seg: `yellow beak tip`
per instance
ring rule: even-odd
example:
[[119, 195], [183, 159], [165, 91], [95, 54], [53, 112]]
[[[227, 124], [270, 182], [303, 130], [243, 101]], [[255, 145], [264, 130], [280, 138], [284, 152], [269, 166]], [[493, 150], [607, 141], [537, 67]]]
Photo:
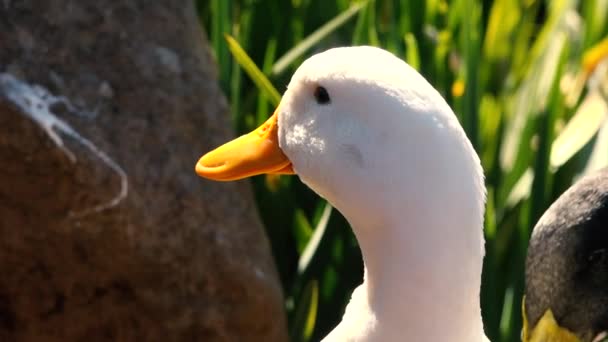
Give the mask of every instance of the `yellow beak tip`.
[[201, 177], [205, 177], [205, 178], [209, 175], [210, 171], [208, 167], [206, 167], [203, 161], [203, 158], [201, 158], [197, 163], [195, 166], [195, 173]]
[[224, 180], [229, 176], [229, 172], [227, 172], [226, 161], [218, 161], [213, 159], [212, 153], [207, 153], [199, 159], [195, 167], [195, 171], [198, 176], [209, 179], [219, 181]]

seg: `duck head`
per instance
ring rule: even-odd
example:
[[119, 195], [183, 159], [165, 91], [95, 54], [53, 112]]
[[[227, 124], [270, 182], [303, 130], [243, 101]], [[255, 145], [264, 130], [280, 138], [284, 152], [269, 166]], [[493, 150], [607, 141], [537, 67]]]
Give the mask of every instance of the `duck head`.
[[[196, 165], [196, 171], [200, 176], [221, 181], [239, 179], [262, 173], [297, 173], [301, 180], [321, 196], [327, 199], [347, 217], [370, 224], [382, 224], [388, 212], [398, 212], [403, 206], [403, 201], [410, 202], [410, 207], [429, 211], [429, 205], [448, 200], [457, 196], [470, 196], [471, 207], [481, 216], [483, 208], [483, 177], [478, 159], [457, 120], [447, 104], [434, 88], [414, 69], [390, 53], [374, 47], [351, 47], [332, 49], [309, 58], [296, 71], [274, 115], [258, 129], [218, 148], [202, 157]], [[372, 217], [374, 212], [383, 213], [381, 217]], [[386, 199], [399, 199], [400, 204]]]

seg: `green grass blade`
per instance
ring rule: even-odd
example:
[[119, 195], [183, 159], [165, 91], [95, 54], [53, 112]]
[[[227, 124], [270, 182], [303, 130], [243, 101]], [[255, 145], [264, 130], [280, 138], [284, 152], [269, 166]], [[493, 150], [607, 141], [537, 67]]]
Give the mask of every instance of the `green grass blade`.
[[487, 201], [485, 215], [485, 224], [486, 226], [484, 230], [485, 235], [488, 240], [492, 240], [495, 239], [497, 227], [496, 226], [496, 210], [494, 202], [494, 192], [492, 187], [488, 187], [487, 192]]
[[348, 9], [337, 16], [322, 26], [299, 43], [277, 60], [272, 69], [271, 75], [278, 75], [285, 71], [288, 66], [313, 46], [340, 27], [361, 10], [367, 3], [367, 0], [366, 2], [357, 3], [353, 5]]
[[[232, 120], [237, 132], [240, 132], [245, 128], [241, 126], [244, 122], [243, 117], [244, 113], [241, 109], [242, 99], [243, 99], [242, 92], [242, 82], [243, 78], [242, 71], [236, 59], [232, 59], [228, 62], [229, 53], [225, 45], [225, 41], [221, 40], [223, 48], [226, 52], [226, 62], [221, 64], [230, 65], [231, 74], [230, 77], [230, 96]], [[249, 7], [247, 7], [242, 9], [239, 19], [239, 24], [235, 29], [236, 36], [246, 47], [251, 31], [251, 26], [253, 10]]]
[[602, 38], [606, 33], [608, 17], [608, 0], [587, 0], [582, 3], [583, 11], [583, 18], [585, 21], [585, 26], [586, 30], [585, 32], [584, 47], [589, 47], [597, 40]]
[[292, 341], [301, 342], [309, 341], [313, 334], [316, 322], [318, 308], [319, 288], [317, 280], [310, 280], [307, 284], [296, 306], [296, 311], [290, 333]]
[[501, 313], [500, 330], [501, 336], [503, 340], [508, 340], [510, 336], [513, 332], [511, 330], [511, 322], [513, 311], [513, 307], [518, 307], [518, 305], [514, 305], [514, 289], [511, 287], [509, 287], [506, 292], [504, 297], [503, 308], [503, 312]]
[[298, 253], [303, 253], [308, 243], [312, 237], [314, 230], [312, 226], [306, 216], [304, 211], [302, 209], [298, 209], [295, 211], [294, 222], [294, 236], [296, 240], [296, 245]]
[[497, 132], [499, 132], [502, 121], [503, 114], [502, 111], [503, 109], [495, 97], [489, 94], [484, 94], [481, 99], [479, 113], [479, 134], [480, 142], [483, 147], [480, 152], [480, 157], [485, 170], [494, 170], [496, 159], [496, 152], [498, 147], [499, 139]]
[[464, 56], [465, 60], [465, 91], [463, 101], [463, 126], [474, 148], [478, 151], [479, 145], [478, 137], [479, 133], [478, 126], [479, 118], [478, 114], [479, 102], [479, 83], [478, 75], [480, 51], [480, 37], [481, 11], [480, 4], [473, 0], [465, 0], [465, 7], [467, 15], [463, 25], [463, 43], [465, 50]]
[[[511, 170], [517, 162], [518, 155], [526, 155], [522, 149], [530, 149], [526, 145], [530, 137], [525, 135], [525, 128], [531, 116], [535, 116], [543, 110], [546, 104], [561, 54], [564, 47], [568, 41], [565, 13], [573, 6], [573, 2], [568, 0], [557, 0], [552, 3], [551, 16], [542, 28], [541, 33], [534, 43], [530, 52], [531, 62], [527, 68], [529, 72], [526, 78], [519, 87], [515, 95], [512, 108], [510, 108], [512, 120], [508, 124], [506, 134], [501, 153], [501, 167], [506, 170]], [[520, 175], [514, 175], [515, 180]]]
[[231, 52], [239, 64], [245, 71], [256, 85], [260, 91], [264, 91], [274, 106], [278, 105], [281, 98], [280, 94], [268, 79], [257, 66], [236, 40], [230, 35], [226, 34], [225, 37]]
[[417, 43], [416, 38], [412, 33], [406, 33], [404, 37], [406, 48], [406, 62], [416, 70], [420, 70], [420, 54]]
[[380, 43], [376, 26], [376, 4], [375, 0], [371, 0], [368, 9], [369, 9], [368, 18], [368, 44], [374, 46], [380, 46]]
[[298, 273], [302, 274], [307, 270], [311, 263], [314, 257], [322, 239], [325, 234], [332, 211], [332, 207], [328, 202], [323, 211], [323, 213], [318, 223], [315, 228], [314, 232], [308, 243], [306, 247], [302, 253], [298, 262]]
[[527, 227], [530, 232], [548, 205], [550, 184], [552, 175], [550, 164], [551, 151], [554, 140], [554, 134], [555, 122], [565, 109], [563, 105], [563, 97], [560, 90], [560, 82], [561, 76], [565, 67], [568, 50], [566, 47], [559, 58], [558, 64], [552, 84], [547, 107], [541, 118], [538, 136], [538, 149], [536, 153], [534, 167], [534, 179], [532, 185], [531, 201], [529, 221]]
[[604, 167], [608, 167], [608, 118], [606, 118], [603, 124], [599, 130], [596, 141], [586, 166], [584, 170], [583, 169], [583, 174], [589, 173], [600, 169]]
[[521, 18], [520, 7], [519, 3], [511, 0], [497, 0], [493, 2], [488, 21], [484, 43], [483, 51], [485, 57], [494, 60], [500, 60], [508, 57], [512, 48], [510, 41], [514, 30], [516, 29], [518, 23]]
[[[212, 45], [218, 61], [227, 60], [228, 56], [228, 52], [222, 41], [222, 35], [226, 34], [230, 32], [230, 2], [222, 0], [211, 0], [211, 9], [214, 14], [211, 18], [212, 22], [210, 36]], [[220, 81], [225, 91], [227, 89], [230, 71], [230, 63], [219, 63]]]
[[605, 101], [597, 90], [591, 92], [587, 95], [570, 121], [569, 121], [555, 141], [552, 147], [550, 161], [552, 168], [559, 168], [571, 158], [593, 138], [600, 128], [603, 122], [608, 115], [608, 107]]
[[527, 168], [519, 178], [509, 193], [507, 198], [505, 202], [504, 208], [509, 209], [513, 208], [517, 204], [521, 201], [529, 197], [531, 189], [534, 176], [533, 172], [531, 168]]
[[[258, 99], [258, 104], [256, 118], [256, 123], [255, 127], [261, 125], [272, 114], [271, 110], [268, 105], [269, 105], [267, 96], [265, 92], [260, 92]], [[271, 68], [275, 57], [276, 51], [277, 43], [276, 39], [272, 38], [268, 42], [264, 58], [263, 70], [263, 74], [268, 74]]]

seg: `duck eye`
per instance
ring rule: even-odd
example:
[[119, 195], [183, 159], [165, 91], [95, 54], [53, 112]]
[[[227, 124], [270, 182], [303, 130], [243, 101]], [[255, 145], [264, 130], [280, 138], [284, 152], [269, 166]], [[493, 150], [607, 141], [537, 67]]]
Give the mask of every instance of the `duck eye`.
[[317, 103], [323, 105], [327, 104], [331, 102], [330, 96], [325, 88], [321, 86], [317, 86], [314, 92], [314, 96]]

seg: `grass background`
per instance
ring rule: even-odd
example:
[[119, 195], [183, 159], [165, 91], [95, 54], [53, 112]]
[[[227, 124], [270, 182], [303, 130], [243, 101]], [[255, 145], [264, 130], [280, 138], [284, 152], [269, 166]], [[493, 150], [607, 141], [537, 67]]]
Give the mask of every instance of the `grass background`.
[[[239, 134], [253, 129], [271, 114], [293, 72], [307, 56], [334, 46], [357, 45], [375, 45], [391, 51], [419, 70], [446, 98], [456, 113], [482, 160], [488, 191], [485, 228], [486, 244], [482, 290], [482, 308], [486, 332], [492, 341], [519, 341], [522, 323], [521, 310], [525, 253], [529, 236], [536, 221], [548, 206], [581, 175], [608, 164], [608, 0], [452, 0], [378, 0], [374, 1], [324, 0], [198, 0], [199, 15], [215, 52], [221, 85], [230, 100], [233, 123]], [[357, 245], [346, 221], [294, 177], [261, 176], [253, 179], [258, 206], [269, 236], [285, 294], [292, 341], [320, 340], [339, 321], [351, 292], [362, 280], [362, 261]]]

